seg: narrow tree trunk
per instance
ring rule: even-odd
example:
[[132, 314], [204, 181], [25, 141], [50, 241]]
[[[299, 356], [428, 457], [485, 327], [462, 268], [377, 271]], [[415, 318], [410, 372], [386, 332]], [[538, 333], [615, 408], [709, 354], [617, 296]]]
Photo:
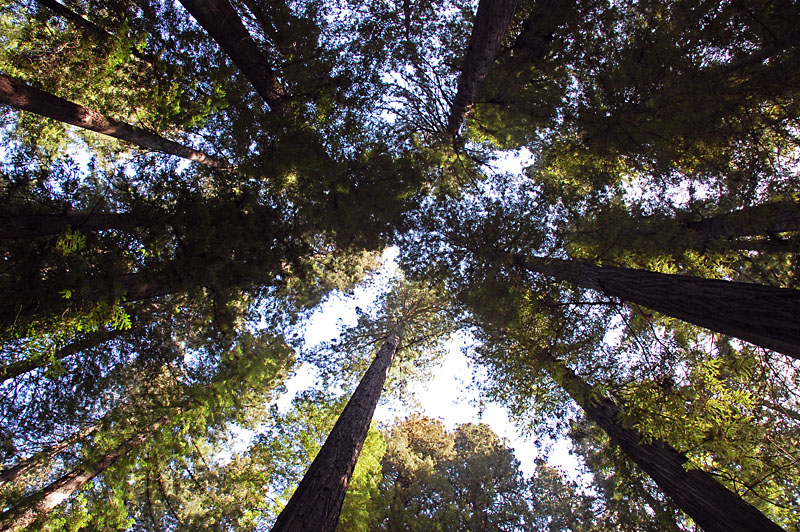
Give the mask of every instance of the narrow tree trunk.
[[89, 481], [103, 472], [145, 441], [169, 421], [169, 416], [164, 415], [144, 430], [134, 435], [111, 451], [103, 455], [93, 462], [76, 469], [52, 482], [40, 491], [30, 496], [22, 503], [0, 514], [0, 531], [18, 531], [30, 525], [38, 518], [45, 515], [64, 501], [69, 498]]
[[110, 229], [129, 230], [152, 221], [132, 213], [109, 213], [93, 214], [71, 213], [69, 214], [52, 214], [12, 215], [0, 216], [0, 239], [29, 239], [52, 235], [58, 235], [70, 228], [82, 231], [93, 231]]
[[282, 114], [285, 110], [284, 91], [267, 62], [265, 56], [251, 37], [233, 6], [226, 0], [181, 0], [181, 3], [186, 9], [219, 45], [248, 80], [272, 110]]
[[11, 106], [122, 140], [143, 148], [180, 157], [222, 170], [229, 170], [233, 168], [230, 164], [201, 152], [122, 122], [106, 117], [95, 111], [68, 101], [41, 90], [4, 76], [0, 74], [0, 102]]
[[446, 130], [451, 135], [457, 134], [470, 108], [474, 102], [479, 88], [498, 52], [504, 35], [520, 0], [480, 0], [470, 41], [465, 57], [463, 70], [459, 78], [457, 92], [451, 107]]
[[4, 469], [0, 474], [0, 486], [13, 482], [37, 465], [46, 461], [50, 461], [57, 455], [74, 444], [84, 439], [98, 430], [100, 424], [96, 424], [88, 427], [77, 432], [71, 436], [39, 452], [11, 467]]
[[309, 468], [292, 497], [277, 519], [271, 532], [335, 532], [348, 485], [367, 433], [390, 366], [399, 344], [398, 330], [390, 334], [343, 411], [319, 453]]
[[601, 292], [711, 330], [737, 338], [800, 359], [800, 291], [755, 284], [700, 278], [683, 275], [666, 274], [628, 268], [604, 267], [573, 261], [513, 255], [510, 260], [516, 266]]
[[[86, 34], [100, 42], [107, 42], [115, 36], [102, 28], [91, 22], [84, 17], [55, 0], [35, 0], [38, 4], [48, 9], [60, 17], [68, 20]], [[158, 61], [155, 57], [142, 53], [135, 48], [131, 48], [131, 54], [138, 59], [152, 66]]]
[[685, 456], [664, 442], [656, 440], [651, 443], [644, 443], [640, 433], [633, 429], [624, 428], [620, 422], [622, 411], [614, 402], [606, 398], [597, 398], [588, 384], [577, 376], [570, 368], [547, 352], [543, 351], [533, 355], [537, 364], [542, 366], [560, 386], [564, 388], [581, 407], [589, 418], [601, 427], [629, 458], [642, 468], [669, 497], [706, 532], [783, 532], [783, 529], [764, 516], [760, 511], [718, 482], [708, 473], [697, 469], [687, 470], [683, 467], [687, 460]]
[[75, 341], [56, 350], [52, 357], [46, 356], [36, 357], [15, 362], [0, 367], [0, 383], [1, 383], [39, 368], [44, 367], [57, 360], [61, 360], [77, 353], [105, 342], [114, 338], [123, 332], [119, 330], [102, 330], [89, 333], [83, 338]]

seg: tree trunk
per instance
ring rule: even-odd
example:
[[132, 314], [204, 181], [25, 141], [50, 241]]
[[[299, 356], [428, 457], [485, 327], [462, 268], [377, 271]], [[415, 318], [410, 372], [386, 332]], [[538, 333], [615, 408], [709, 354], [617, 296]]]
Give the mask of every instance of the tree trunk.
[[99, 423], [88, 427], [77, 432], [71, 436], [39, 452], [11, 467], [4, 469], [0, 474], [0, 486], [13, 482], [28, 471], [40, 463], [51, 460], [57, 455], [69, 447], [97, 431], [99, 427]]
[[783, 529], [764, 516], [760, 511], [718, 482], [708, 473], [697, 469], [687, 470], [683, 466], [687, 461], [686, 457], [666, 443], [658, 440], [644, 444], [640, 433], [633, 429], [624, 428], [620, 423], [621, 409], [608, 398], [596, 398], [591, 387], [562, 362], [555, 358], [549, 352], [543, 351], [533, 355], [537, 364], [541, 365], [559, 385], [563, 387], [581, 407], [589, 419], [598, 424], [629, 458], [642, 468], [669, 497], [706, 532], [783, 532]]
[[769, 236], [778, 233], [800, 231], [800, 201], [792, 199], [753, 206], [731, 212], [720, 214], [695, 222], [686, 222], [685, 227], [698, 235], [700, 244], [705, 245], [720, 239], [731, 239], [744, 236]]
[[74, 470], [52, 482], [40, 491], [26, 498], [24, 502], [0, 514], [0, 531], [15, 531], [23, 529], [31, 524], [38, 518], [45, 515], [71, 496], [88, 482], [114, 464], [121, 458], [144, 442], [170, 420], [165, 414], [144, 430], [132, 436], [111, 451], [99, 457], [96, 461]]
[[459, 78], [457, 92], [451, 107], [447, 125], [446, 132], [455, 136], [458, 132], [469, 109], [474, 103], [479, 86], [488, 73], [489, 69], [497, 54], [504, 36], [520, 0], [480, 0], [470, 41], [465, 57], [463, 70]]
[[601, 292], [711, 330], [737, 338], [800, 359], [800, 291], [796, 290], [755, 284], [700, 278], [683, 275], [667, 274], [627, 268], [604, 267], [573, 261], [514, 255], [509, 258], [515, 266]]
[[120, 296], [124, 302], [145, 300], [179, 292], [188, 288], [168, 274], [160, 273], [143, 272], [126, 274], [112, 281], [88, 281], [82, 290], [74, 289], [69, 300], [62, 296], [63, 290], [74, 288], [50, 281], [42, 281], [37, 284], [22, 282], [0, 286], [0, 328], [23, 324], [40, 317], [51, 316], [65, 313], [71, 308], [78, 309], [89, 307], [102, 300], [110, 301]]
[[397, 329], [388, 337], [340, 416], [322, 448], [299, 484], [297, 489], [275, 522], [271, 532], [335, 532], [348, 485], [371, 422], [384, 383], [400, 340]]
[[29, 372], [35, 369], [47, 366], [54, 361], [63, 359], [112, 339], [121, 334], [122, 330], [102, 330], [89, 333], [83, 338], [75, 341], [56, 350], [52, 357], [46, 356], [38, 356], [30, 359], [26, 359], [11, 363], [4, 366], [0, 367], [0, 384], [6, 381]]
[[282, 114], [285, 110], [285, 94], [276, 76], [269, 66], [265, 56], [251, 37], [233, 6], [226, 0], [181, 0], [181, 3], [186, 9], [219, 45], [248, 80], [272, 110]]
[[230, 164], [201, 152], [122, 122], [106, 117], [95, 111], [68, 101], [41, 90], [4, 76], [0, 74], [0, 102], [11, 106], [122, 140], [143, 148], [180, 157], [222, 170], [233, 170]]
[[84, 231], [94, 231], [110, 229], [129, 230], [152, 221], [146, 217], [130, 213], [109, 213], [93, 214], [72, 213], [68, 214], [50, 214], [12, 215], [0, 216], [0, 239], [30, 239], [44, 236], [61, 234], [69, 228]]

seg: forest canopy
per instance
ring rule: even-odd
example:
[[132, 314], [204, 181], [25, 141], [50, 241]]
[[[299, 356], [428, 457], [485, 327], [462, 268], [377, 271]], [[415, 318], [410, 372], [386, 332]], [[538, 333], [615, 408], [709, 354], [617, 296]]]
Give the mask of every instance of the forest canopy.
[[[800, 4], [795, 0], [385, 0], [363, 3], [352, 0], [11, 0], [0, 11], [0, 531], [314, 530], [513, 531], [800, 531]], [[568, 437], [582, 465], [582, 481], [540, 459], [526, 477], [505, 440], [480, 423], [456, 425], [414, 414], [381, 425], [371, 420], [379, 400], [396, 400], [413, 410], [415, 385], [427, 382], [456, 335], [475, 367], [481, 399], [507, 407], [519, 431], [539, 443]], [[376, 297], [334, 341], [312, 346], [302, 342], [310, 318], [326, 303], [341, 301], [368, 285]], [[319, 381], [279, 408], [287, 383], [302, 365], [314, 366]], [[385, 250], [396, 249], [398, 273], [389, 279], [382, 269]], [[508, 172], [507, 160], [522, 161], [523, 171]]]

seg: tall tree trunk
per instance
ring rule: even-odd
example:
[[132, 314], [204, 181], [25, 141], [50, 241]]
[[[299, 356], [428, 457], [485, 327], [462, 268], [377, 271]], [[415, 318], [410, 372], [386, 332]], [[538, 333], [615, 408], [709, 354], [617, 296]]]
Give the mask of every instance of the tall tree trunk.
[[4, 382], [29, 372], [35, 369], [47, 366], [54, 361], [63, 359], [112, 339], [121, 334], [122, 330], [101, 330], [86, 334], [84, 337], [58, 349], [52, 356], [44, 356], [21, 360], [0, 367], [0, 383]]
[[95, 214], [72, 213], [68, 214], [52, 214], [12, 215], [0, 216], [0, 239], [30, 239], [44, 236], [61, 234], [69, 228], [85, 231], [93, 231], [110, 229], [127, 230], [152, 222], [150, 218], [130, 213], [105, 213]]
[[4, 76], [0, 74], [0, 102], [11, 106], [122, 140], [143, 148], [180, 157], [222, 170], [232, 170], [233, 168], [229, 163], [188, 147], [125, 123], [106, 117], [95, 111], [68, 101], [41, 90]]
[[0, 514], [0, 531], [15, 531], [23, 529], [31, 524], [38, 518], [43, 516], [69, 498], [89, 481], [103, 472], [145, 441], [169, 421], [170, 417], [165, 414], [144, 430], [132, 436], [114, 449], [100, 457], [95, 461], [74, 470], [54, 481], [38, 492], [29, 496], [21, 503]]
[[[72, 308], [90, 307], [101, 300], [112, 300], [120, 296], [126, 302], [145, 300], [179, 292], [188, 288], [180, 281], [165, 273], [142, 272], [125, 274], [114, 280], [88, 281], [82, 291], [59, 283], [42, 281], [34, 285], [23, 282], [0, 286], [0, 328], [26, 323], [36, 318], [61, 314]], [[65, 299], [61, 293], [65, 289], [74, 289], [70, 299]]]
[[640, 305], [661, 313], [800, 359], [800, 291], [796, 290], [755, 284], [700, 278], [683, 275], [665, 274], [629, 268], [604, 267], [573, 261], [513, 255], [509, 258], [515, 266], [602, 292], [609, 296]]
[[248, 80], [272, 110], [282, 114], [285, 112], [285, 94], [275, 74], [267, 63], [265, 56], [251, 37], [233, 6], [226, 0], [181, 0], [181, 3], [186, 9], [219, 45]]
[[452, 104], [445, 132], [455, 136], [458, 132], [470, 108], [474, 103], [480, 84], [486, 76], [492, 63], [497, 55], [504, 35], [518, 5], [520, 0], [480, 0], [470, 41], [465, 57], [463, 69], [458, 81], [458, 89]]
[[395, 329], [388, 337], [340, 416], [322, 448], [298, 486], [292, 497], [276, 520], [271, 532], [335, 532], [348, 485], [367, 433], [390, 366], [399, 344], [399, 330]]
[[704, 245], [720, 239], [731, 239], [744, 236], [768, 236], [783, 232], [793, 232], [800, 231], [800, 201], [790, 199], [788, 200], [767, 203], [709, 217], [699, 221], [686, 223], [685, 227], [698, 235], [700, 244]]
[[[114, 38], [114, 35], [102, 28], [91, 22], [81, 15], [70, 9], [56, 0], [35, 0], [38, 4], [53, 12], [58, 16], [67, 20], [99, 42], [106, 42]], [[134, 57], [154, 66], [157, 61], [157, 59], [149, 55], [141, 53], [136, 48], [131, 48], [131, 53]]]
[[35, 454], [13, 466], [5, 469], [0, 474], [0, 486], [14, 481], [39, 464], [51, 460], [57, 455], [74, 444], [82, 440], [95, 432], [99, 429], [99, 423], [85, 428], [77, 432], [71, 436]]
[[545, 350], [532, 355], [536, 364], [542, 366], [559, 385], [563, 387], [581, 407], [589, 418], [601, 427], [629, 458], [642, 468], [669, 497], [706, 532], [782, 532], [783, 529], [764, 516], [761, 512], [714, 479], [709, 473], [696, 469], [687, 470], [683, 467], [687, 460], [685, 456], [664, 442], [656, 440], [651, 443], [644, 443], [640, 433], [633, 429], [624, 428], [620, 423], [622, 411], [614, 402], [607, 398], [598, 399], [589, 385], [575, 374], [569, 367]]

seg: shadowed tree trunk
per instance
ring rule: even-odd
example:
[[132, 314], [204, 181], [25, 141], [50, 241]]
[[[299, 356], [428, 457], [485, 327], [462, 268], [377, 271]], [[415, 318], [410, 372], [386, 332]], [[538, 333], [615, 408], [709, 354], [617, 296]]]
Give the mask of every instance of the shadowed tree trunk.
[[114, 449], [103, 455], [93, 462], [85, 465], [72, 471], [52, 482], [41, 490], [27, 497], [24, 501], [0, 514], [0, 531], [18, 531], [30, 525], [38, 518], [45, 515], [70, 497], [92, 479], [103, 472], [145, 441], [169, 421], [170, 417], [165, 414], [144, 430], [130, 437]]
[[116, 330], [103, 330], [89, 333], [83, 338], [75, 341], [56, 350], [52, 356], [45, 356], [22, 360], [0, 367], [0, 383], [31, 371], [35, 369], [47, 366], [54, 361], [63, 359], [87, 349], [108, 341], [120, 335], [123, 331], [114, 329]]
[[97, 431], [99, 427], [99, 423], [88, 427], [77, 432], [71, 436], [39, 452], [11, 467], [4, 469], [0, 474], [0, 486], [13, 482], [28, 471], [39, 464], [51, 460], [57, 455], [69, 447]]
[[528, 271], [546, 275], [606, 294], [720, 333], [736, 337], [746, 341], [800, 359], [800, 291], [796, 290], [762, 285], [660, 273], [628, 268], [604, 267], [568, 260], [521, 256], [516, 254], [509, 257], [513, 264]]
[[712, 216], [699, 221], [686, 223], [685, 227], [698, 235], [700, 243], [704, 245], [719, 239], [728, 239], [744, 236], [769, 236], [778, 233], [800, 231], [800, 202], [795, 200], [785, 200], [753, 206], [730, 212]]
[[320, 451], [304, 476], [290, 500], [276, 520], [271, 532], [335, 532], [348, 485], [367, 433], [390, 366], [399, 344], [399, 330], [395, 329], [388, 337], [356, 389]]
[[153, 223], [152, 218], [131, 213], [107, 213], [93, 214], [71, 213], [69, 214], [52, 214], [14, 215], [0, 216], [0, 239], [29, 239], [51, 235], [58, 235], [70, 228], [82, 231], [93, 231], [110, 229], [129, 230], [139, 226]]
[[4, 76], [0, 74], [0, 102], [13, 107], [116, 138], [143, 148], [180, 157], [222, 170], [232, 170], [233, 168], [229, 163], [188, 147], [125, 123], [107, 117], [93, 110], [73, 103], [41, 90]]
[[285, 94], [275, 74], [268, 64], [266, 58], [246, 29], [234, 7], [226, 0], [181, 0], [181, 3], [186, 9], [219, 45], [273, 111], [283, 114], [285, 110]]
[[[60, 283], [44, 281], [35, 284], [21, 282], [0, 286], [0, 328], [22, 324], [39, 317], [51, 316], [64, 313], [72, 307], [78, 309], [105, 300], [110, 301], [120, 297], [123, 302], [139, 301], [172, 294], [188, 289], [185, 282], [173, 275], [161, 272], [126, 273], [113, 281], [107, 280], [88, 281], [81, 291]], [[66, 289], [74, 289], [69, 298], [62, 297], [62, 292]]]
[[670, 498], [706, 532], [783, 532], [783, 529], [764, 516], [761, 512], [721, 484], [708, 473], [697, 469], [685, 470], [684, 465], [687, 461], [686, 457], [666, 443], [658, 440], [644, 444], [640, 433], [633, 429], [624, 428], [620, 423], [621, 409], [608, 398], [598, 398], [589, 385], [575, 374], [569, 367], [545, 350], [532, 354], [535, 364], [543, 367], [559, 385], [563, 387], [585, 412], [586, 416], [602, 428], [614, 443], [620, 447], [631, 460], [641, 467]]
[[457, 134], [470, 108], [474, 103], [480, 84], [488, 73], [489, 69], [499, 50], [502, 39], [518, 5], [520, 0], [480, 0], [469, 45], [465, 56], [463, 69], [458, 81], [458, 89], [450, 110], [446, 131], [453, 136]]

